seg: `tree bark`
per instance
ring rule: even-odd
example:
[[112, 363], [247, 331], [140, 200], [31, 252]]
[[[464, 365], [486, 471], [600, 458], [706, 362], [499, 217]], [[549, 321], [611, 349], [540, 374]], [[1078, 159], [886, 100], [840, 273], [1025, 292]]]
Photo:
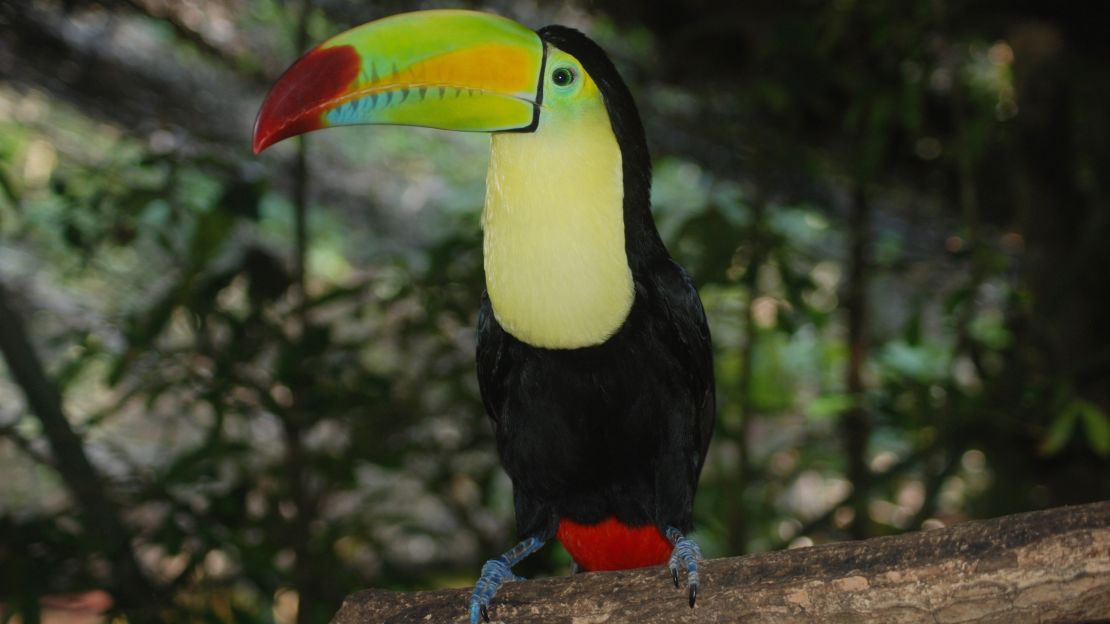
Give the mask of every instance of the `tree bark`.
[[[798, 622], [890, 623], [915, 622], [958, 623], [1090, 622], [1110, 619], [1110, 503], [1106, 502], [1052, 509], [903, 535], [703, 562], [702, 587], [695, 609], [688, 608], [684, 592], [674, 588], [664, 567], [508, 583], [490, 605], [491, 620], [507, 622], [643, 623], [652, 622], [728, 622], [788, 624]], [[429, 622], [465, 622], [468, 588], [409, 593], [372, 589], [350, 595], [333, 620], [334, 624]]]

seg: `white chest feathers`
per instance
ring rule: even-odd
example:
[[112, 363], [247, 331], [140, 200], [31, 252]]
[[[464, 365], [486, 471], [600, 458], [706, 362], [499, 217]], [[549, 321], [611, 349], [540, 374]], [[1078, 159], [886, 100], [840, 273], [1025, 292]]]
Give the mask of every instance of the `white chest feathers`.
[[543, 124], [533, 133], [506, 133], [493, 135], [482, 224], [484, 232], [484, 263], [486, 284], [495, 317], [505, 330], [528, 345], [556, 349], [570, 349], [600, 344], [613, 335], [627, 318], [633, 301], [634, 287], [625, 250], [621, 153], [605, 113], [582, 113], [569, 120]]

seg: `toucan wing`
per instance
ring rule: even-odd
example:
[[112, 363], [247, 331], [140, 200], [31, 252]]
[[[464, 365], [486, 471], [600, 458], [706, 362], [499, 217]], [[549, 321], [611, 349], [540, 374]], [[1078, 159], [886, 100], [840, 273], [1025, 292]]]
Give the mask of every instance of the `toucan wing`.
[[694, 402], [694, 412], [674, 416], [690, 419], [686, 422], [698, 453], [696, 469], [693, 475], [694, 487], [704, 463], [714, 427], [716, 413], [715, 386], [712, 349], [709, 329], [705, 313], [697, 291], [688, 273], [679, 265], [668, 258], [669, 266], [655, 273], [656, 289], [663, 303], [672, 340], [672, 351], [683, 364], [684, 381]]

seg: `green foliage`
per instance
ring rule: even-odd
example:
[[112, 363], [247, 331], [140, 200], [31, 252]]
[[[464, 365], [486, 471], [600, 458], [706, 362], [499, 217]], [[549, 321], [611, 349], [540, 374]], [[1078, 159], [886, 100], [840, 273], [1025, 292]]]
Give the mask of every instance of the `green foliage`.
[[1042, 442], [1040, 449], [1042, 454], [1050, 456], [1059, 454], [1077, 433], [1077, 429], [1082, 431], [1086, 443], [1092, 451], [1103, 457], [1110, 455], [1110, 417], [1098, 406], [1088, 401], [1076, 399], [1066, 405], [1053, 420]]

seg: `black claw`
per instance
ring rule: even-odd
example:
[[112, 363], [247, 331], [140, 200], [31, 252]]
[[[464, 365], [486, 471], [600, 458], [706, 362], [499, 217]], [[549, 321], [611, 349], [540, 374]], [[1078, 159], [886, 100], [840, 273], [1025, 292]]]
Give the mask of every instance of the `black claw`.
[[489, 622], [490, 620], [487, 607], [486, 605], [480, 605], [480, 611], [482, 616], [485, 622]]
[[696, 599], [697, 598], [698, 586], [693, 584], [689, 589], [689, 605], [692, 609], [695, 605]]
[[676, 568], [671, 568], [670, 570], [672, 578], [675, 588], [679, 588], [679, 581], [678, 572]]

